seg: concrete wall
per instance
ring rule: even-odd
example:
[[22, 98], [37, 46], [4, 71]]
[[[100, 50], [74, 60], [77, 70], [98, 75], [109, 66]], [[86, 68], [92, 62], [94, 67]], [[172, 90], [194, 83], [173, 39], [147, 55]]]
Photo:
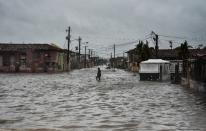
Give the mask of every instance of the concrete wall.
[[201, 82], [193, 80], [192, 79], [188, 80], [188, 79], [183, 77], [181, 80], [181, 85], [182, 85], [188, 88], [201, 92], [206, 92], [206, 83]]
[[[2, 53], [2, 55], [0, 55], [2, 59], [0, 59], [1, 64], [0, 69], [1, 72], [43, 72], [47, 71], [50, 72], [63, 71], [64, 67], [65, 58], [63, 55], [59, 57], [59, 54], [62, 52], [54, 51], [37, 51], [29, 49], [23, 52], [10, 52]], [[7, 60], [9, 62], [8, 65], [3, 65], [3, 60]], [[59, 69], [59, 64], [62, 67], [60, 68]], [[48, 56], [49, 54], [49, 58]], [[60, 58], [60, 62], [59, 60]]]

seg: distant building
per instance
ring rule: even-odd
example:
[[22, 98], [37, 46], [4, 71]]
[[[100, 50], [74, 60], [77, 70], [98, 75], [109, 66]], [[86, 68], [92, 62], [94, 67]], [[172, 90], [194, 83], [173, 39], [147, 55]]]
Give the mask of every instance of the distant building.
[[[174, 64], [178, 64], [180, 65], [178, 66], [182, 66], [182, 62], [180, 57], [179, 59], [178, 51], [174, 49], [159, 49], [158, 52], [158, 59], [168, 60], [169, 61]], [[132, 71], [140, 70], [139, 69], [139, 63], [141, 62], [140, 57], [139, 55], [138, 57], [138, 53], [135, 47], [134, 49], [132, 49], [126, 52], [128, 57], [128, 69]], [[189, 49], [190, 58], [193, 59], [194, 57], [194, 60], [197, 54], [203, 54], [205, 53], [205, 49]], [[150, 49], [152, 50], [150, 50], [151, 55], [150, 59], [156, 59], [155, 50]], [[179, 67], [181, 68], [183, 67]]]
[[[170, 72], [171, 80], [175, 80], [177, 78], [182, 78], [182, 79], [181, 83], [197, 90], [204, 91], [206, 91], [206, 49], [189, 49], [189, 59], [185, 60], [182, 60], [182, 59], [179, 55], [177, 50], [175, 49], [159, 49], [158, 52], [158, 59], [166, 60], [170, 62]], [[134, 71], [134, 69], [138, 69], [139, 72], [139, 63], [141, 62], [139, 58], [141, 58], [136, 54], [138, 54], [136, 48], [132, 49], [127, 52], [128, 56], [128, 66], [131, 71]], [[151, 52], [151, 59], [155, 59], [156, 58], [155, 51], [156, 50], [150, 50]], [[142, 78], [144, 79], [144, 73]]]
[[[159, 49], [158, 52], [158, 59], [169, 60], [178, 60], [179, 58], [178, 59], [178, 54], [177, 50], [173, 49]], [[156, 57], [155, 50], [151, 50], [151, 59], [156, 59]]]
[[[79, 67], [79, 60], [78, 62], [79, 58], [79, 53], [78, 53], [71, 51], [70, 52], [70, 57], [71, 69], [78, 69]], [[67, 51], [67, 50], [66, 49], [66, 51]]]
[[127, 67], [127, 59], [124, 57], [117, 57], [115, 58], [110, 58], [110, 63], [111, 67], [117, 68], [124, 69]]
[[68, 70], [67, 59], [67, 55], [64, 50], [54, 45], [48, 44], [16, 44], [4, 43], [0, 43], [0, 72], [50, 72], [63, 71]]
[[[158, 52], [158, 59], [171, 60], [180, 60], [178, 52], [176, 49], [159, 49]], [[199, 54], [205, 54], [206, 50], [206, 49], [189, 49], [189, 56], [192, 60], [192, 58], [197, 58], [195, 57]], [[153, 59], [155, 59], [155, 51], [153, 50], [152, 49], [151, 54], [152, 54], [151, 57]]]
[[139, 56], [137, 55], [137, 51], [135, 47], [134, 49], [132, 49], [126, 52], [127, 54], [127, 66], [128, 70], [135, 72], [138, 72], [139, 71], [139, 67], [138, 64], [142, 61], [139, 60]]

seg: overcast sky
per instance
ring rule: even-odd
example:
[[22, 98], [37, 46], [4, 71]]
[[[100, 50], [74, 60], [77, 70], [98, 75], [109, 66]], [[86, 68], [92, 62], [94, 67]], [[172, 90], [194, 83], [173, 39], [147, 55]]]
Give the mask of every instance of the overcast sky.
[[[145, 38], [152, 30], [161, 35], [178, 36], [190, 40], [194, 40], [189, 43], [195, 46], [199, 44], [204, 44], [206, 34], [206, 0], [0, 0], [0, 42], [27, 43], [55, 43], [63, 48], [66, 43], [65, 39], [66, 35], [65, 29], [70, 25], [72, 29], [72, 39], [76, 39], [80, 35], [84, 42], [89, 41], [89, 48], [93, 48], [102, 55], [109, 55], [111, 51], [109, 48], [113, 44], [120, 44]], [[160, 48], [169, 48], [168, 40], [183, 41], [183, 39], [179, 40], [175, 38], [160, 37]], [[117, 52], [121, 54], [124, 51], [135, 46], [135, 44], [128, 44], [130, 45], [117, 46]], [[78, 43], [74, 41], [72, 44], [72, 50]], [[151, 47], [154, 44], [150, 43]]]

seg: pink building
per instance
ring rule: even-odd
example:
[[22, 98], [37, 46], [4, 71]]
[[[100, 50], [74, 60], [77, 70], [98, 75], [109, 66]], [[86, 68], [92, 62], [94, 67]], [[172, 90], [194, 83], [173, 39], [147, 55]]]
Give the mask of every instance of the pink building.
[[64, 50], [54, 45], [46, 44], [16, 44], [4, 43], [0, 43], [0, 72], [51, 72], [62, 71], [67, 70], [67, 58], [66, 54]]

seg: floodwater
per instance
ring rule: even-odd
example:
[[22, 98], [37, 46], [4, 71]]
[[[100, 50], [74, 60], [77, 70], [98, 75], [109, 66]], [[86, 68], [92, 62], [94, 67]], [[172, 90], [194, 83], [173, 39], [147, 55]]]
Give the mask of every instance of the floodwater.
[[95, 79], [97, 69], [95, 68], [76, 70], [69, 73], [49, 74], [0, 74], [0, 130], [7, 130], [42, 131], [46, 130], [81, 131], [132, 131], [141, 130], [145, 131], [150, 130], [168, 131], [183, 130], [206, 130], [206, 98], [203, 94], [197, 93], [177, 85], [173, 85], [168, 82], [163, 83], [153, 82], [140, 82], [138, 75], [134, 76], [134, 74], [120, 70], [113, 71], [102, 68], [102, 80], [98, 82]]

